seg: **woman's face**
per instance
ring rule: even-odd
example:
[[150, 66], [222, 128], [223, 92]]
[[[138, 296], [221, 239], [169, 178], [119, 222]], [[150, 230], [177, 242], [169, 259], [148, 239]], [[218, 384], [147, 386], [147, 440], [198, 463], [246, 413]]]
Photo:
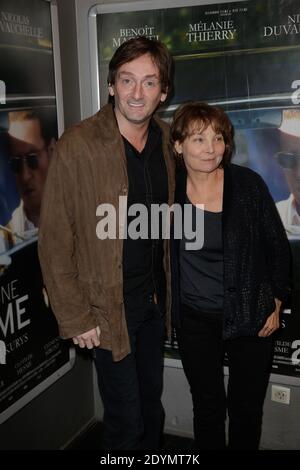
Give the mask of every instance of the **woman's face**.
[[189, 134], [182, 143], [175, 142], [175, 149], [177, 153], [182, 154], [188, 172], [197, 172], [210, 173], [216, 170], [222, 161], [225, 150], [225, 143], [222, 134], [215, 131], [211, 124], [205, 129], [198, 125], [192, 125], [189, 130]]

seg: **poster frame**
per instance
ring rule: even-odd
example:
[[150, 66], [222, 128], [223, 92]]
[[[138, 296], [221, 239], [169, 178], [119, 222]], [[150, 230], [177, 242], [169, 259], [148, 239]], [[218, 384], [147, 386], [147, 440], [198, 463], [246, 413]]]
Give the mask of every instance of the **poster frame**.
[[[60, 137], [64, 130], [64, 117], [63, 100], [60, 49], [58, 13], [58, 9], [56, 0], [43, 0], [44, 2], [49, 3], [50, 11], [53, 57], [54, 79], [56, 108], [57, 126], [58, 137]], [[0, 413], [0, 424], [4, 423], [8, 419], [48, 388], [64, 375], [72, 369], [75, 363], [76, 355], [75, 347], [69, 345], [68, 352], [69, 360], [54, 372], [9, 406]], [[5, 104], [5, 109], [9, 111], [8, 99]], [[13, 252], [14, 248], [9, 251]]]
[[[125, 1], [121, 3], [116, 3], [112, 5], [108, 4], [96, 4], [89, 9], [88, 20], [89, 46], [91, 91], [92, 101], [91, 105], [92, 113], [96, 113], [104, 103], [101, 104], [99, 84], [99, 69], [97, 37], [97, 16], [102, 14], [130, 12], [137, 12], [145, 10], [151, 10], [186, 7], [212, 5], [216, 5], [246, 1], [247, 0], [222, 0], [218, 1], [214, 0], [206, 0], [202, 1], [192, 0], [163, 0], [159, 1], [141, 0], [135, 0], [131, 1]], [[270, 377], [270, 382], [282, 384], [292, 385], [300, 387], [300, 377], [271, 372]], [[181, 361], [177, 358], [164, 357], [164, 366], [182, 369]], [[174, 104], [164, 109], [166, 111], [174, 111]], [[228, 376], [228, 367], [224, 365], [224, 374]]]
[[58, 136], [59, 138], [64, 130], [64, 115], [63, 96], [62, 83], [61, 62], [60, 45], [59, 32], [58, 9], [56, 0], [44, 0], [50, 3], [51, 24], [52, 32], [53, 56], [55, 83], [56, 106], [57, 112]]
[[[91, 87], [91, 92], [92, 102], [91, 104], [92, 114], [96, 113], [104, 103], [101, 103], [99, 85], [99, 69], [97, 41], [97, 15], [110, 13], [135, 12], [146, 10], [169, 9], [167, 8], [186, 7], [204, 5], [219, 3], [228, 3], [228, 0], [222, 0], [218, 2], [215, 0], [207, 0], [203, 1], [195, 0], [142, 0], [133, 0], [135, 1], [110, 4], [97, 4], [91, 7], [88, 14], [89, 51], [90, 55]], [[231, 0], [233, 2], [244, 1], [242, 0]], [[171, 108], [166, 108], [166, 110], [171, 110]]]

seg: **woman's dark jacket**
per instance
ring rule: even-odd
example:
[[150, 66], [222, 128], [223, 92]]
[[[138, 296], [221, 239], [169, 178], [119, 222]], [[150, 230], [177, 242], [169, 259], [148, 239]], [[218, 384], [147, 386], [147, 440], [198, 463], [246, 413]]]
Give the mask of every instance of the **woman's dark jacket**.
[[[289, 293], [289, 282], [290, 250], [285, 231], [274, 202], [262, 178], [255, 172], [245, 167], [229, 164], [224, 169], [224, 181], [222, 227], [224, 267], [223, 339], [227, 339], [242, 336], [255, 336], [264, 324], [266, 319], [275, 309], [274, 297], [284, 301]], [[180, 327], [180, 283], [179, 256], [180, 240], [171, 237], [172, 308], [172, 318], [174, 327]], [[186, 171], [183, 167], [177, 174], [175, 201], [183, 206], [186, 201]]]

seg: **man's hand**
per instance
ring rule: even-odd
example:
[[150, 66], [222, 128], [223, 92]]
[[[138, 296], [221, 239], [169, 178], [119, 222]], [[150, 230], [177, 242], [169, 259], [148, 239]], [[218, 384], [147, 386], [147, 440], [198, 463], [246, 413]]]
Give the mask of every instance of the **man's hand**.
[[280, 313], [281, 301], [275, 298], [275, 300], [276, 306], [274, 311], [267, 319], [265, 324], [258, 334], [259, 337], [265, 337], [269, 336], [275, 332], [280, 326], [280, 320], [279, 315]]
[[88, 347], [86, 348], [91, 349], [100, 345], [100, 329], [97, 325], [97, 327], [90, 330], [80, 335], [76, 336], [72, 338], [74, 344], [79, 346], [81, 348]]

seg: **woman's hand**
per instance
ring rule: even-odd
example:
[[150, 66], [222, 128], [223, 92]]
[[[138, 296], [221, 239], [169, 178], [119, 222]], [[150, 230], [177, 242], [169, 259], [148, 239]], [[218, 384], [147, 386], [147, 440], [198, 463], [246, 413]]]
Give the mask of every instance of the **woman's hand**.
[[276, 306], [274, 311], [267, 319], [265, 324], [258, 334], [259, 337], [267, 337], [274, 333], [280, 326], [280, 313], [281, 301], [275, 298], [275, 300]]

